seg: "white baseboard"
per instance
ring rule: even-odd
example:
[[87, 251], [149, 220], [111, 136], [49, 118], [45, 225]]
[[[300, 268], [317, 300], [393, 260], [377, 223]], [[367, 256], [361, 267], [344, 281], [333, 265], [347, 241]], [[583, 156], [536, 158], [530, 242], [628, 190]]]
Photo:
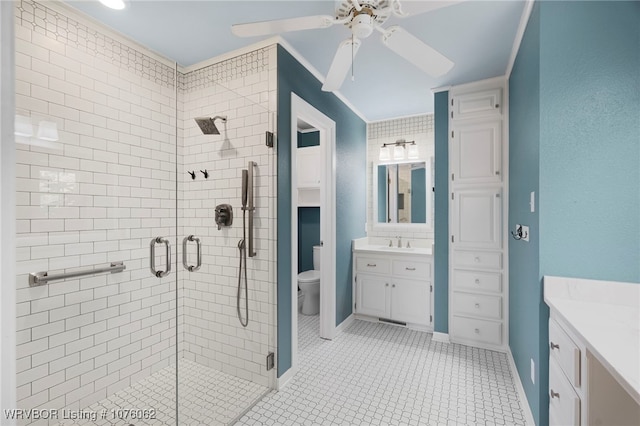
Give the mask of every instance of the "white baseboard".
[[511, 350], [510, 349], [506, 351], [509, 363], [509, 364], [519, 397], [522, 402], [526, 425], [535, 426], [535, 423], [532, 412], [521, 381]]
[[450, 343], [450, 341], [448, 333], [435, 332], [434, 330], [432, 340], [438, 342], [446, 343]]
[[281, 377], [277, 378], [276, 386], [276, 390], [280, 390], [285, 388], [290, 382], [291, 380], [295, 375], [297, 371], [292, 367], [284, 373]]
[[335, 335], [337, 335], [343, 331], [351, 325], [355, 320], [354, 314], [351, 314], [350, 316], [346, 318], [343, 322], [338, 325], [335, 330]]

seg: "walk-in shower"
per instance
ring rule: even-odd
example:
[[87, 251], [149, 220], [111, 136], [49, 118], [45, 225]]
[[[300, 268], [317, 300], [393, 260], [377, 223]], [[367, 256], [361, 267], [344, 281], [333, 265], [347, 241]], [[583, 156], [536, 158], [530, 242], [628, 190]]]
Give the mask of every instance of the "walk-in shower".
[[[273, 68], [275, 45], [183, 73], [175, 64], [80, 15], [62, 3], [20, 0], [16, 2], [16, 103], [21, 115], [35, 122], [55, 122], [59, 134], [55, 145], [38, 143], [36, 134], [17, 137], [17, 281], [17, 408], [107, 414], [105, 420], [127, 424], [229, 425], [275, 384], [275, 371], [267, 369], [266, 358], [275, 351], [275, 232], [269, 225], [275, 222], [275, 152], [264, 144], [264, 132], [273, 130], [276, 83]], [[249, 225], [245, 231], [239, 222], [217, 229], [215, 206], [224, 202], [247, 213]], [[244, 260], [243, 322], [238, 322], [238, 240], [247, 238], [248, 253]], [[254, 162], [253, 194], [243, 196], [243, 171], [249, 162]], [[93, 424], [90, 419], [59, 417], [44, 423]], [[248, 78], [262, 83], [244, 86]], [[224, 138], [210, 137], [223, 131]]]

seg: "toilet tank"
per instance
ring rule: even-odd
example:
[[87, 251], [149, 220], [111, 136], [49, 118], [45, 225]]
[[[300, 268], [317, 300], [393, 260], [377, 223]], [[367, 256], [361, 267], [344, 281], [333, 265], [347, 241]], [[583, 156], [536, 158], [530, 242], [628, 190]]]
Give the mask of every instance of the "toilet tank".
[[313, 269], [316, 270], [320, 270], [320, 253], [321, 246], [313, 246]]

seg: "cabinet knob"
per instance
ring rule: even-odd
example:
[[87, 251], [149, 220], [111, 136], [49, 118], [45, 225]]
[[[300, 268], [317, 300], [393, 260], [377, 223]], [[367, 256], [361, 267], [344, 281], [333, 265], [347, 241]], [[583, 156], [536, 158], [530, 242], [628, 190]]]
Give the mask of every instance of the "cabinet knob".
[[394, 284], [392, 284], [392, 288], [395, 288], [397, 286]]
[[550, 341], [550, 348], [551, 350], [558, 349], [560, 348], [559, 344], [555, 344], [554, 342]]
[[475, 257], [474, 260], [474, 262], [478, 263], [480, 262], [480, 258], [479, 257]]
[[387, 283], [385, 283], [385, 286], [387, 287], [390, 285]]
[[479, 284], [478, 285], [480, 284], [480, 280], [479, 279], [475, 279], [475, 284]]
[[500, 171], [495, 171], [495, 175], [500, 175]]
[[480, 304], [479, 303], [475, 303], [475, 308], [478, 309], [480, 308]]
[[499, 104], [495, 104], [495, 107], [496, 109], [499, 108], [500, 105]]
[[474, 330], [476, 334], [479, 334], [480, 332], [481, 331], [477, 328], [474, 329], [476, 330]]
[[551, 399], [556, 398], [560, 399], [560, 394], [556, 392], [553, 391], [553, 389], [550, 389], [550, 395]]

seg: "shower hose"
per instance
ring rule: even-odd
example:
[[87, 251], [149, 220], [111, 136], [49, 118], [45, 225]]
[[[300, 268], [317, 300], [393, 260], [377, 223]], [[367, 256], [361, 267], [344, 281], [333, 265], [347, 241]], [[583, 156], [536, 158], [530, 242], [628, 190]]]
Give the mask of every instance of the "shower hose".
[[[247, 327], [248, 323], [248, 290], [247, 275], [246, 252], [246, 247], [245, 243], [246, 237], [246, 208], [243, 206], [243, 238], [238, 242], [239, 256], [238, 284], [237, 289], [237, 314], [240, 322], [243, 327]], [[242, 279], [243, 271], [244, 273], [245, 305], [245, 319], [243, 320], [240, 306]]]

